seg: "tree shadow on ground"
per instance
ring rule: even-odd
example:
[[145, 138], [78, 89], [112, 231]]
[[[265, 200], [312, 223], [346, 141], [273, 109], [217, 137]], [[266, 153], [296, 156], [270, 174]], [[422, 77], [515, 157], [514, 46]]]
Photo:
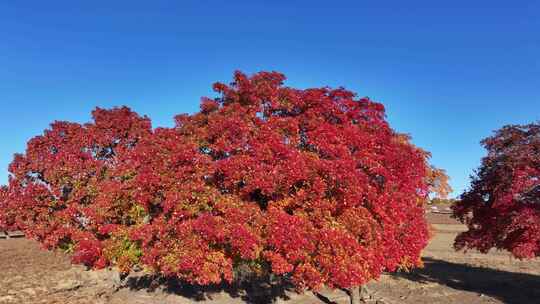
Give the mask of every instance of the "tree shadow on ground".
[[417, 282], [434, 282], [440, 284], [445, 285], [454, 289], [473, 292], [490, 296], [498, 299], [505, 303], [512, 304], [521, 304], [540, 303], [540, 276], [530, 274], [510, 272], [458, 263], [454, 263], [432, 258], [423, 258], [425, 266], [421, 269], [417, 269], [409, 273], [395, 273], [391, 275]]
[[137, 275], [127, 277], [124, 281], [123, 288], [128, 288], [132, 290], [145, 290], [149, 292], [154, 292], [158, 290], [166, 293], [173, 294], [195, 301], [211, 300], [217, 295], [223, 292], [234, 298], [240, 298], [247, 303], [260, 304], [268, 304], [273, 303], [278, 299], [289, 300], [287, 292], [294, 291], [293, 285], [286, 280], [272, 280], [265, 278], [257, 278], [249, 280], [243, 280], [229, 284], [225, 283], [221, 284], [204, 286], [188, 284], [175, 278], [167, 278], [148, 275]]

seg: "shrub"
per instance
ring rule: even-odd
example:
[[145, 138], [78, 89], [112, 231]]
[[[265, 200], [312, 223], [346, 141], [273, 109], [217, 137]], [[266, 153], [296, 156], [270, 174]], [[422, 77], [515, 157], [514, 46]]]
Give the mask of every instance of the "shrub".
[[497, 131], [494, 135], [483, 140], [482, 144], [488, 150], [488, 155], [482, 159], [482, 164], [473, 177], [471, 188], [462, 195], [460, 201], [456, 202], [453, 208], [455, 216], [468, 225], [468, 231], [462, 233], [456, 238], [455, 245], [456, 249], [473, 248], [486, 252], [493, 248], [509, 250], [516, 258], [532, 258], [540, 255], [540, 123], [525, 125], [508, 125]]

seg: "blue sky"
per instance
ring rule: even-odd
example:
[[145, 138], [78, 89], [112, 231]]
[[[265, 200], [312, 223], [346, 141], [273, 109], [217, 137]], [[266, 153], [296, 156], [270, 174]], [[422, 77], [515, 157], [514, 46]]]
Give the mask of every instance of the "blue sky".
[[200, 96], [211, 95], [211, 84], [216, 81], [229, 81], [235, 69], [250, 73], [262, 70], [277, 70], [288, 75], [287, 84], [294, 87], [343, 86], [385, 104], [390, 122], [395, 130], [412, 134], [414, 143], [433, 153], [432, 163], [448, 170], [456, 195], [468, 186], [470, 175], [484, 153], [478, 142], [503, 124], [532, 122], [540, 119], [540, 1], [532, 1], [266, 1], [1, 1], [0, 9], [0, 184], [7, 182], [7, 167], [14, 153], [24, 151], [27, 139], [39, 134], [54, 120], [87, 121], [92, 108], [125, 105], [151, 117], [155, 126], [171, 126], [174, 114], [197, 111]]

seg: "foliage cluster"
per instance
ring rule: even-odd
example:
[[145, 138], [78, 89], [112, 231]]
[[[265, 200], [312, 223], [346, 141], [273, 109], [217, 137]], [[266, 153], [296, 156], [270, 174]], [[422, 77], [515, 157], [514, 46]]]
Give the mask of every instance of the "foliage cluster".
[[383, 105], [341, 88], [294, 89], [283, 85], [284, 75], [274, 72], [262, 72], [250, 76], [237, 72], [231, 85], [217, 83], [213, 86], [219, 97], [202, 99], [200, 112], [190, 115], [177, 115], [175, 127], [152, 129], [150, 120], [125, 107], [108, 110], [99, 108], [92, 112], [93, 121], [86, 124], [56, 121], [41, 135], [30, 140], [25, 154], [17, 154], [10, 168], [9, 186], [0, 189], [0, 226], [21, 229], [48, 248], [60, 248], [73, 253], [73, 261], [97, 268], [114, 266], [126, 273], [136, 266], [166, 276], [177, 277], [189, 283], [205, 285], [233, 280], [236, 267], [247, 267], [258, 273], [271, 273], [289, 278], [298, 289], [317, 289], [324, 285], [343, 288], [358, 286], [378, 277], [382, 272], [420, 266], [420, 251], [426, 246], [429, 234], [422, 207], [434, 182], [429, 180], [434, 170], [427, 164], [428, 154], [410, 143], [407, 137], [392, 130], [386, 120]]
[[462, 195], [460, 200], [453, 207], [455, 216], [467, 224], [469, 230], [457, 236], [455, 244], [456, 249], [473, 248], [486, 252], [493, 248], [509, 250], [516, 258], [532, 258], [540, 255], [540, 123], [525, 125], [512, 125], [506, 126], [495, 132], [493, 136], [486, 138], [481, 142], [489, 153], [483, 159], [480, 167], [472, 178], [471, 188]]

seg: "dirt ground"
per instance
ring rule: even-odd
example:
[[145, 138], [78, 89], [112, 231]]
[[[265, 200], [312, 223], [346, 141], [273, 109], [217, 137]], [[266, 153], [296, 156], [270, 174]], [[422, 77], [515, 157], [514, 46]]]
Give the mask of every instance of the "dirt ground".
[[[261, 284], [256, 286], [216, 287], [203, 290], [185, 286], [177, 282], [154, 282], [146, 277], [130, 277], [121, 284], [114, 272], [108, 270], [96, 271], [86, 271], [83, 267], [71, 265], [68, 258], [62, 254], [40, 250], [37, 242], [21, 239], [0, 240], [0, 303], [41, 303], [46, 304], [61, 303], [80, 304], [101, 303], [113, 304], [128, 303], [138, 304], [209, 303], [224, 304], [247, 303], [285, 303], [290, 304], [327, 303], [348, 303], [348, 296], [341, 290], [325, 290], [316, 295], [312, 293], [296, 294], [288, 286]], [[382, 275], [381, 280], [368, 284], [369, 303], [402, 303], [406, 304], [457, 303], [540, 303], [540, 259], [529, 261], [521, 261], [510, 258], [506, 252], [492, 252], [486, 255], [475, 252], [454, 252], [451, 245], [456, 234], [464, 228], [446, 215], [429, 214], [428, 219], [433, 225], [435, 234], [423, 255], [425, 267], [412, 272]]]

